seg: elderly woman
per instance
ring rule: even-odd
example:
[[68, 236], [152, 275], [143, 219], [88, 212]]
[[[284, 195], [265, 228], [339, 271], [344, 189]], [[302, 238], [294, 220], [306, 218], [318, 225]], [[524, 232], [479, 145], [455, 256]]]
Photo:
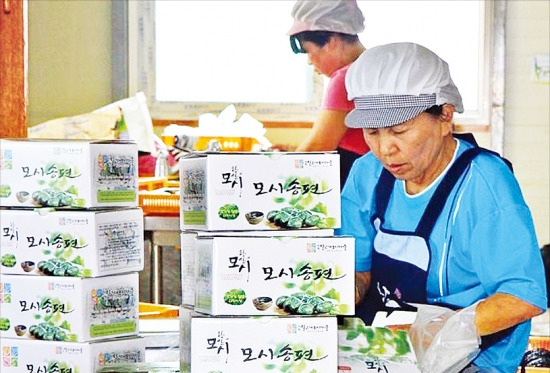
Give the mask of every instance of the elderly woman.
[[[433, 343], [442, 343], [451, 334], [469, 333], [481, 352], [467, 357], [453, 367], [458, 371], [469, 363], [475, 371], [515, 372], [528, 344], [531, 318], [543, 312], [547, 304], [543, 265], [530, 212], [522, 196], [519, 185], [507, 163], [498, 155], [453, 135], [453, 113], [463, 111], [461, 95], [450, 77], [448, 65], [430, 50], [414, 43], [396, 43], [377, 47], [364, 52], [349, 68], [346, 79], [349, 98], [354, 100], [355, 109], [347, 115], [345, 122], [349, 128], [361, 128], [371, 152], [355, 161], [342, 193], [342, 228], [338, 233], [356, 237], [356, 291], [357, 313], [366, 323], [371, 323], [377, 311], [419, 308], [417, 319], [421, 316], [421, 304], [438, 305], [452, 310], [452, 316], [428, 323], [429, 333], [416, 321], [412, 331], [414, 348], [422, 351]], [[423, 371], [435, 372], [425, 362], [419, 361]]]

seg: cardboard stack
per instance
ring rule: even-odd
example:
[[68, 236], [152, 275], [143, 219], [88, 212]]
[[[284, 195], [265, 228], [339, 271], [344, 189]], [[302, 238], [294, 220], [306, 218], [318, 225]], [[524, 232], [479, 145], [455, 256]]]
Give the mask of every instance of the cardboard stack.
[[212, 371], [234, 372], [255, 371], [301, 371], [336, 372], [338, 356], [336, 315], [354, 315], [354, 238], [334, 236], [334, 228], [340, 227], [340, 199], [339, 156], [334, 153], [202, 153], [180, 160], [180, 209], [182, 272], [181, 344], [181, 371], [205, 372]]
[[144, 362], [145, 344], [139, 336], [139, 292], [138, 273], [144, 265], [143, 214], [137, 203], [138, 180], [137, 161], [137, 147], [133, 142], [113, 141], [0, 139], [0, 221], [2, 234], [0, 248], [0, 341], [2, 353], [1, 372], [93, 372], [111, 364]]

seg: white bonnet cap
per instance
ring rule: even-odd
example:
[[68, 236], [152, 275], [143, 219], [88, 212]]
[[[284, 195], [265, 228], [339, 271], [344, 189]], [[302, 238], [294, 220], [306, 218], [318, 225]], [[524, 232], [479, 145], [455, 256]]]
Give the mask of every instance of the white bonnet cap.
[[429, 49], [415, 43], [393, 43], [374, 47], [363, 52], [360, 56], [350, 67], [346, 75], [345, 82], [349, 100], [354, 100], [355, 108], [346, 117], [345, 122], [348, 127], [355, 128], [380, 128], [393, 126], [407, 121], [415, 117], [433, 105], [452, 104], [457, 112], [462, 113], [463, 109], [462, 98], [450, 75], [448, 64]]
[[291, 14], [294, 19], [294, 24], [288, 32], [290, 36], [306, 31], [325, 31], [356, 35], [364, 30], [364, 17], [355, 0], [298, 0], [294, 6]]

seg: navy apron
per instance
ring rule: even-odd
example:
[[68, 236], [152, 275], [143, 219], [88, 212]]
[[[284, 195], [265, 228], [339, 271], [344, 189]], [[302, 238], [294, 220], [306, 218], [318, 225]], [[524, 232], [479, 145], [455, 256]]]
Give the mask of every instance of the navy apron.
[[427, 275], [431, 257], [429, 242], [429, 237], [453, 187], [470, 164], [472, 159], [485, 149], [475, 147], [467, 150], [461, 154], [451, 166], [441, 181], [427, 205], [425, 210], [414, 232], [398, 231], [387, 230], [384, 226], [384, 217], [392, 192], [395, 182], [395, 177], [385, 169], [383, 169], [375, 190], [375, 210], [371, 221], [377, 232], [374, 241], [372, 257], [371, 278], [370, 288], [365, 298], [356, 308], [356, 316], [360, 317], [368, 325], [372, 324], [376, 312], [381, 311], [389, 312], [396, 310], [413, 311], [417, 309], [409, 303], [427, 303], [426, 287], [427, 283]]

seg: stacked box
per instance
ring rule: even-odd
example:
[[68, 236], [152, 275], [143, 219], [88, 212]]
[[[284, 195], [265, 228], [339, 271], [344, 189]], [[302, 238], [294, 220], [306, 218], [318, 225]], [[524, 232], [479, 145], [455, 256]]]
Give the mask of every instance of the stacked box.
[[361, 319], [354, 317], [344, 317], [338, 327], [338, 373], [364, 373], [375, 372], [402, 373], [420, 373], [410, 339], [407, 331], [410, 325], [392, 326], [387, 325], [367, 326]]
[[191, 367], [193, 372], [218, 372], [232, 373], [269, 371], [280, 372], [336, 372], [338, 356], [337, 345], [337, 323], [334, 317], [265, 317], [258, 318], [220, 318], [194, 317], [191, 321]]
[[143, 213], [140, 208], [89, 210], [53, 210], [49, 209], [29, 210], [0, 208], [0, 226], [2, 234], [0, 238], [1, 252], [1, 269], [3, 274], [48, 275], [79, 277], [96, 277], [144, 270], [144, 250]]
[[212, 237], [197, 239], [197, 269], [195, 309], [198, 312], [219, 316], [278, 315], [353, 315], [355, 310], [354, 303], [354, 239], [350, 237]]
[[137, 335], [139, 331], [138, 326], [139, 313], [138, 308], [139, 284], [137, 271], [125, 274], [88, 278], [44, 276], [0, 275], [0, 302], [1, 308], [0, 337], [8, 338], [64, 341], [68, 342], [86, 342], [116, 337]]
[[130, 142], [102, 140], [40, 140], [18, 139], [0, 139], [0, 206], [21, 208], [22, 207], [30, 208], [47, 206], [57, 208], [91, 208], [136, 207], [138, 202], [138, 163], [137, 144]]
[[182, 230], [235, 231], [297, 229], [331, 229], [340, 227], [340, 200], [339, 155], [330, 153], [228, 153], [201, 155], [180, 160], [180, 224]]
[[336, 315], [350, 315], [354, 313], [354, 240], [350, 237], [334, 237], [334, 229], [340, 227], [340, 200], [339, 155], [335, 153], [204, 153], [180, 160], [180, 214], [182, 269], [182, 290], [180, 358], [181, 372], [203, 372], [213, 371], [234, 372], [271, 370], [278, 371], [304, 371], [337, 372], [337, 328]]
[[139, 273], [144, 267], [143, 211], [138, 207], [138, 159], [137, 144], [126, 141], [0, 139], [0, 223], [2, 230], [0, 241], [0, 336], [2, 340], [3, 371], [66, 371], [94, 372], [103, 366], [145, 361], [145, 342], [139, 338]]
[[119, 339], [110, 339], [93, 342], [76, 342], [42, 341], [27, 339], [18, 339], [4, 338], [0, 339], [0, 347], [2, 354], [1, 372], [6, 373], [52, 372], [96, 372], [102, 368], [116, 365], [143, 362], [145, 353], [145, 342], [142, 337]]
[[330, 237], [334, 235], [334, 230], [330, 229], [316, 229], [314, 230], [280, 230], [276, 232], [268, 231], [219, 231], [215, 232], [203, 231], [184, 231], [180, 233], [181, 251], [181, 270], [182, 292], [182, 305], [194, 308], [195, 304], [196, 291], [198, 279], [196, 273], [195, 258], [202, 239], [215, 239], [215, 237]]

